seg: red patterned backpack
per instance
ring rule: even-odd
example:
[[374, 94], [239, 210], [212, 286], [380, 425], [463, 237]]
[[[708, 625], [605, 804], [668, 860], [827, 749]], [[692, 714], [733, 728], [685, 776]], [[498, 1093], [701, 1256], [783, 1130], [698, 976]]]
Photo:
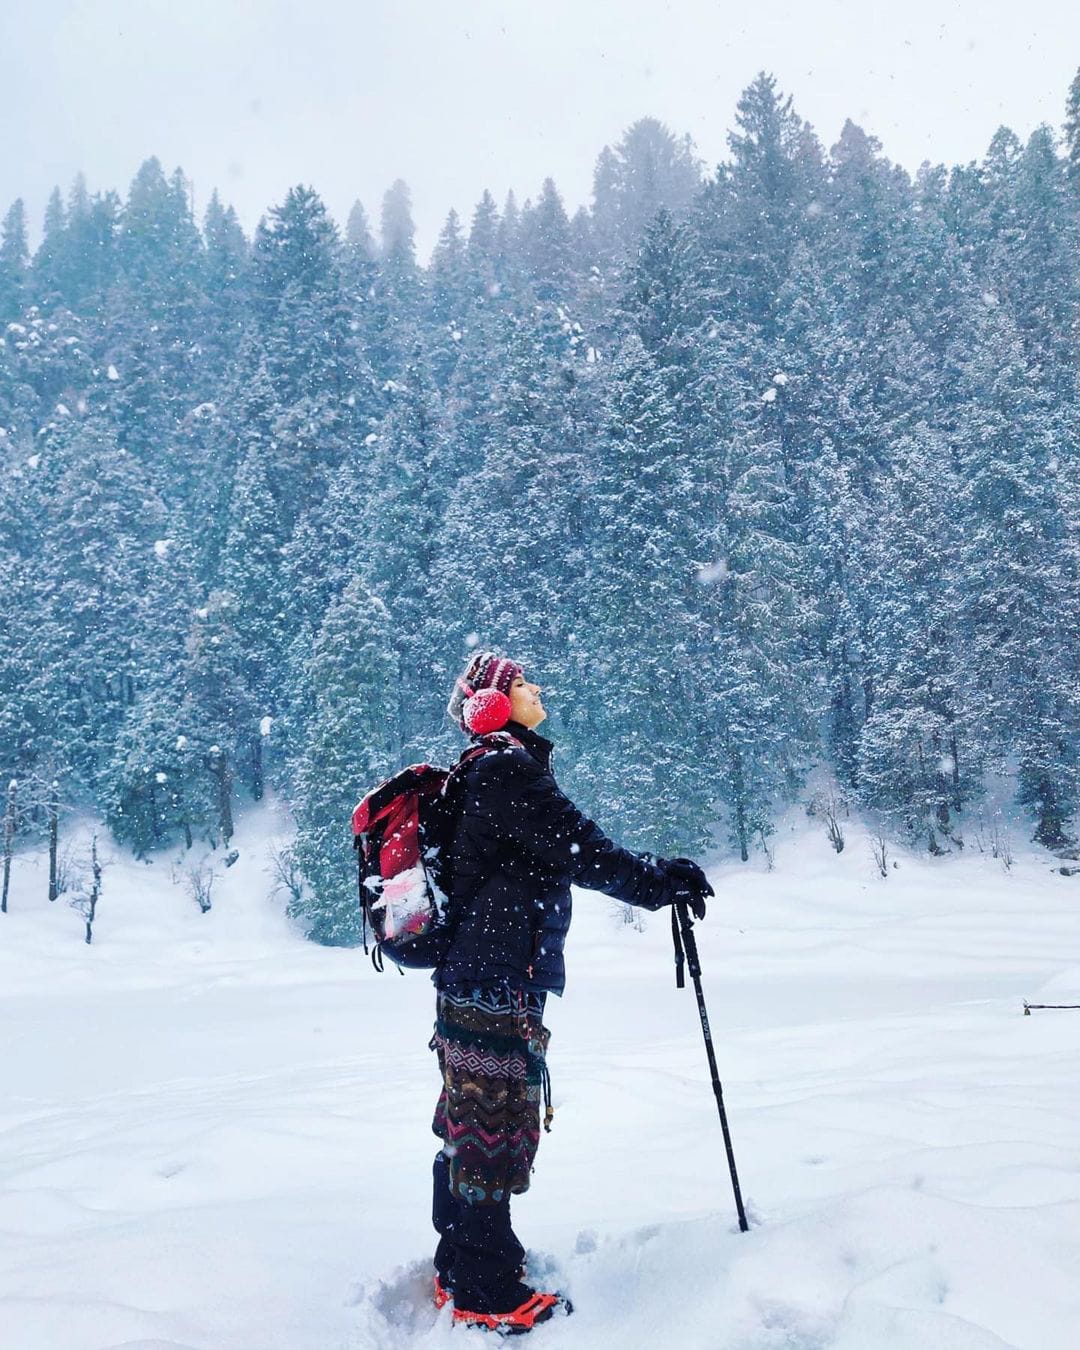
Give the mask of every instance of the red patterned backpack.
[[521, 744], [507, 733], [492, 733], [465, 751], [455, 766], [448, 770], [424, 764], [410, 766], [376, 787], [362, 799], [352, 814], [352, 828], [357, 856], [364, 951], [368, 952], [368, 927], [374, 935], [373, 964], [381, 972], [385, 956], [399, 967], [433, 969], [439, 965], [453, 936], [446, 913], [450, 886], [448, 853], [459, 809], [458, 780], [463, 767], [489, 751]]

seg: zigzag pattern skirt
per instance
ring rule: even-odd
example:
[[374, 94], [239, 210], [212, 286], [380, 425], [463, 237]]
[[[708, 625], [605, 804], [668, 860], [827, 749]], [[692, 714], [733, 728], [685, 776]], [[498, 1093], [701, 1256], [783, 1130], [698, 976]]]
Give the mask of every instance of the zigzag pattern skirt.
[[455, 1197], [473, 1205], [494, 1205], [527, 1190], [540, 1136], [540, 1104], [547, 1087], [546, 1054], [550, 1033], [542, 1024], [543, 996], [500, 989], [448, 989], [438, 993], [435, 1030], [430, 1046], [436, 1052], [443, 1081], [432, 1126], [449, 1160], [450, 1188]]

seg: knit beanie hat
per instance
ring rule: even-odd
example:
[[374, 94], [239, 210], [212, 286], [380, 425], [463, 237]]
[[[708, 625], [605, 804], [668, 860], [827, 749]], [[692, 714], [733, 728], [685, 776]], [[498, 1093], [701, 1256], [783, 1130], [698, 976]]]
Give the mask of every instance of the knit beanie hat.
[[523, 674], [523, 667], [488, 650], [473, 655], [460, 679], [456, 682], [448, 707], [448, 713], [458, 723], [462, 730], [480, 735], [499, 730], [510, 720], [511, 710], [509, 692], [514, 680]]

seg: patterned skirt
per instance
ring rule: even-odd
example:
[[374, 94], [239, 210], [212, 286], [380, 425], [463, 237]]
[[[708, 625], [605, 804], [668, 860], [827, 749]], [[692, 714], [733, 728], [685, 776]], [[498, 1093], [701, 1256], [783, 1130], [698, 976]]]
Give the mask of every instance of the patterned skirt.
[[435, 1032], [430, 1045], [437, 1055], [443, 1082], [432, 1126], [449, 1159], [450, 1188], [455, 1197], [474, 1205], [496, 1204], [527, 1190], [540, 1136], [540, 1109], [542, 1097], [547, 1105], [545, 1128], [550, 1128], [550, 1090], [545, 1058], [550, 1033], [542, 1024], [544, 997], [501, 989], [469, 989], [440, 990], [437, 1000]]

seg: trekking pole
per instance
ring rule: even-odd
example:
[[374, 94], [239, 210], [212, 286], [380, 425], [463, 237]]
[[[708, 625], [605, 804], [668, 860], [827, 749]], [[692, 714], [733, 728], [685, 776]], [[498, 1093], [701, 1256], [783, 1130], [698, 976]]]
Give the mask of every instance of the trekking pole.
[[676, 981], [678, 989], [685, 986], [683, 966], [687, 964], [694, 985], [706, 1049], [712, 1084], [721, 1124], [731, 1179], [740, 1230], [747, 1233], [749, 1226], [744, 1209], [730, 1134], [701, 981], [701, 966], [691, 918], [685, 901], [677, 901], [672, 907], [672, 930], [675, 949]]
[[1024, 999], [1024, 1015], [1029, 1017], [1032, 1009], [1039, 1010], [1049, 1009], [1050, 1010], [1080, 1010], [1080, 1005], [1050, 1005], [1032, 1004]]

